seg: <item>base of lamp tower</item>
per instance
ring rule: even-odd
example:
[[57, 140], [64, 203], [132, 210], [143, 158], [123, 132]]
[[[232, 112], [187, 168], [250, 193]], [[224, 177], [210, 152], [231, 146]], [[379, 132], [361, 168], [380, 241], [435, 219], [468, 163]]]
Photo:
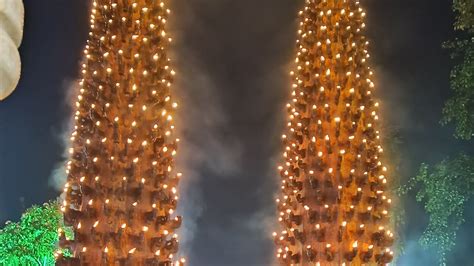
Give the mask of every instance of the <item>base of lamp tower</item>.
[[84, 265], [84, 266], [87, 264], [81, 264], [80, 260], [76, 258], [66, 258], [61, 256], [57, 259], [56, 264], [58, 266], [77, 266]]
[[66, 258], [61, 256], [57, 259], [56, 264], [58, 266], [172, 266], [173, 264], [172, 262], [168, 261], [160, 262], [157, 260], [151, 260], [145, 263], [139, 263], [127, 260], [117, 261], [115, 263], [111, 262], [107, 262], [87, 263], [81, 262], [79, 258]]

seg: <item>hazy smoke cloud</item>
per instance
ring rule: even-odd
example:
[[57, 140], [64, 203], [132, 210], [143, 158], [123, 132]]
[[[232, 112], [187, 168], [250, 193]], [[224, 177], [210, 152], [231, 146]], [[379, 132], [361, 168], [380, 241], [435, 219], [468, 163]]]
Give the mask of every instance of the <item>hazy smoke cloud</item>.
[[[241, 2], [214, 0], [173, 1], [172, 34], [176, 40], [174, 48], [175, 56], [174, 60], [178, 75], [175, 91], [179, 98], [180, 107], [177, 127], [183, 131], [178, 154], [179, 165], [177, 170], [183, 170], [184, 176], [181, 182], [180, 214], [184, 215], [184, 225], [182, 229], [181, 252], [190, 258], [190, 265], [243, 265], [258, 261], [268, 266], [272, 247], [271, 233], [276, 230], [275, 205], [275, 193], [279, 183], [276, 166], [280, 158], [280, 137], [285, 119], [283, 102], [289, 88], [287, 63], [290, 55], [293, 41], [286, 37], [295, 35], [293, 22], [296, 15], [293, 4], [284, 2], [290, 8], [259, 13], [274, 3], [270, 1], [245, 1]], [[278, 160], [273, 160], [274, 154], [278, 154]]]
[[56, 164], [50, 175], [49, 180], [49, 185], [59, 191], [62, 191], [67, 180], [66, 168], [65, 167], [69, 157], [68, 151], [71, 146], [70, 135], [72, 131], [74, 121], [71, 115], [72, 114], [71, 110], [73, 109], [71, 103], [77, 94], [78, 92], [79, 80], [73, 80], [71, 81], [64, 81], [63, 85], [65, 96], [62, 109], [64, 109], [67, 114], [67, 118], [63, 124], [59, 133], [55, 135], [55, 136], [63, 149], [62, 160]]
[[[412, 1], [388, 1], [368, 0], [363, 4], [367, 7], [369, 36], [372, 40], [369, 50], [373, 55], [375, 70], [377, 94], [381, 99], [382, 110], [381, 115], [386, 124], [398, 131], [401, 141], [396, 152], [400, 155], [400, 165], [392, 165], [388, 161], [388, 166], [397, 167], [398, 176], [390, 177], [404, 181], [416, 174], [421, 163], [425, 162], [435, 164], [447, 156], [469, 148], [469, 145], [455, 141], [451, 129], [440, 127], [441, 112], [444, 102], [449, 95], [449, 73], [452, 63], [449, 58], [449, 52], [441, 48], [442, 43], [452, 38], [452, 17], [450, 16], [452, 1], [432, 1], [428, 0]], [[399, 256], [398, 265], [437, 265], [436, 255], [433, 250], [425, 250], [419, 245], [418, 240], [426, 226], [428, 218], [425, 214], [422, 204], [416, 202], [414, 190], [400, 202], [406, 209], [405, 227], [400, 229], [400, 233], [405, 239], [403, 254], [395, 254]], [[459, 251], [474, 244], [461, 236], [473, 236], [472, 227], [473, 218], [466, 217], [467, 225], [460, 229], [457, 245], [448, 261], [448, 265], [471, 265], [466, 252]], [[404, 7], [410, 4], [410, 10]], [[437, 17], [435, 21], [428, 18]], [[386, 131], [382, 130], [383, 136]]]
[[180, 197], [178, 214], [185, 216], [181, 230], [181, 254], [187, 255], [189, 251], [189, 244], [193, 240], [197, 227], [197, 221], [206, 207], [202, 197], [202, 190], [200, 186], [202, 179], [206, 178], [204, 172], [225, 178], [240, 172], [242, 151], [240, 142], [231, 136], [227, 136], [225, 132], [229, 125], [229, 120], [225, 115], [216, 96], [217, 88], [202, 70], [202, 68], [184, 48], [180, 47], [180, 53], [179, 57], [186, 58], [186, 64], [176, 64], [179, 76], [175, 85], [174, 94], [178, 99], [180, 106], [177, 117], [177, 125], [181, 138], [177, 161], [177, 170], [183, 172], [183, 177], [180, 184]]
[[65, 161], [57, 164], [55, 168], [53, 170], [50, 177], [49, 184], [57, 190], [59, 191], [63, 189], [67, 179], [65, 164]]
[[423, 249], [419, 244], [417, 239], [411, 239], [406, 242], [404, 246], [405, 250], [404, 254], [401, 256], [397, 262], [398, 265], [437, 265], [437, 255], [433, 252], [429, 252]]

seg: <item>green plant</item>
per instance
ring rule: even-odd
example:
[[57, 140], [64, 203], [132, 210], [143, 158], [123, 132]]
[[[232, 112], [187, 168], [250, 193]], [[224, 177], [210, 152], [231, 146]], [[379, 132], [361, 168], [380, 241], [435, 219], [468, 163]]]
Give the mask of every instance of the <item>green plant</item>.
[[58, 248], [58, 230], [64, 230], [68, 236], [71, 236], [71, 231], [64, 226], [63, 221], [63, 216], [59, 209], [58, 202], [50, 202], [40, 206], [34, 206], [28, 209], [22, 216], [19, 222], [7, 222], [6, 226], [0, 230], [0, 265], [55, 265], [55, 252], [64, 252]]
[[423, 164], [416, 176], [409, 180], [408, 185], [404, 186], [400, 189], [400, 194], [405, 194], [414, 189], [419, 187], [416, 196], [416, 201], [424, 203], [424, 208], [429, 218], [428, 226], [423, 233], [420, 239], [420, 243], [423, 247], [435, 249], [439, 255], [439, 261], [441, 265], [445, 265], [448, 252], [452, 250], [456, 243], [456, 239], [457, 233], [460, 227], [464, 222], [464, 212], [466, 204], [474, 194], [474, 158], [463, 154], [455, 158], [444, 160], [433, 167]]

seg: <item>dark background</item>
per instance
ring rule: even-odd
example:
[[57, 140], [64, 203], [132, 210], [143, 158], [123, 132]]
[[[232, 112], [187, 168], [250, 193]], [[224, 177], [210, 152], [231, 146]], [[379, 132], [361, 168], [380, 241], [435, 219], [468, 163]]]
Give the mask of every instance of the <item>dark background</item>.
[[[275, 171], [281, 148], [279, 139], [285, 120], [284, 105], [289, 89], [288, 71], [293, 58], [297, 11], [303, 4], [303, 0], [173, 0], [171, 28], [175, 40], [171, 57], [179, 76], [174, 88], [182, 107], [179, 113], [179, 126], [182, 131], [182, 141], [179, 165], [185, 174], [181, 189], [181, 211], [186, 220], [183, 230], [182, 250], [191, 265], [270, 265], [273, 259], [273, 244], [269, 237], [274, 227], [274, 200], [279, 180]], [[69, 119], [68, 94], [76, 78], [88, 27], [88, 0], [25, 0], [25, 33], [21, 51], [23, 68], [21, 80], [16, 92], [0, 105], [0, 222], [18, 219], [24, 208], [53, 199], [59, 195], [53, 176], [61, 178], [64, 146], [63, 137]], [[472, 151], [472, 145], [453, 139], [452, 128], [439, 126], [442, 105], [450, 94], [448, 73], [452, 67], [448, 52], [441, 48], [442, 42], [453, 38], [451, 0], [366, 0], [361, 3], [368, 11], [367, 33], [371, 39], [372, 66], [376, 69], [378, 96], [382, 101], [383, 111], [382, 118], [400, 133], [401, 178], [405, 179], [415, 174], [420, 162], [436, 162], [448, 155], [454, 155], [460, 151]], [[420, 249], [416, 241], [427, 223], [422, 209], [411, 196], [406, 200], [407, 224], [403, 234], [406, 241], [406, 253], [400, 259], [399, 265], [435, 265], [434, 255]], [[449, 261], [451, 265], [472, 265], [474, 260], [469, 252], [474, 245], [473, 235], [474, 209], [471, 201], [467, 211], [466, 223], [459, 235], [458, 244]]]

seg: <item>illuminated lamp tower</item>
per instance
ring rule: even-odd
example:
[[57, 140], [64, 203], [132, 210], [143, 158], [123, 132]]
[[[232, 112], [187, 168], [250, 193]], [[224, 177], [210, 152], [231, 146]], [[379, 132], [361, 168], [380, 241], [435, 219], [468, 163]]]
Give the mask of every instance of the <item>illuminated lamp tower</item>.
[[392, 201], [385, 192], [387, 184], [387, 169], [382, 162], [383, 153], [378, 128], [378, 105], [373, 96], [373, 74], [368, 64], [368, 42], [363, 33], [365, 13], [357, 0], [306, 0], [304, 8], [299, 14], [299, 26], [295, 67], [291, 74], [293, 84], [290, 102], [287, 106], [289, 121], [283, 138], [284, 146], [284, 163], [280, 166], [282, 198], [277, 199], [279, 219], [284, 231], [274, 234], [278, 262], [283, 265], [385, 265], [393, 259], [393, 253], [389, 248], [393, 243], [393, 234], [389, 229], [390, 224], [388, 211]]
[[[171, 40], [164, 29], [170, 12], [162, 1], [146, 0], [92, 0], [89, 37], [84, 53], [81, 82], [77, 92], [74, 126], [71, 138], [70, 159], [67, 164], [68, 179], [64, 191], [66, 196], [62, 208], [66, 223], [74, 228], [74, 239], [69, 239], [61, 233], [61, 246], [70, 249], [73, 257], [59, 256], [58, 265], [173, 265], [178, 247], [178, 238], [175, 232], [181, 223], [181, 217], [174, 215], [177, 205], [177, 187], [180, 176], [173, 167], [178, 142], [172, 116], [177, 104], [171, 100], [170, 89], [174, 74], [167, 56], [167, 48]], [[181, 265], [182, 260], [174, 265]]]

